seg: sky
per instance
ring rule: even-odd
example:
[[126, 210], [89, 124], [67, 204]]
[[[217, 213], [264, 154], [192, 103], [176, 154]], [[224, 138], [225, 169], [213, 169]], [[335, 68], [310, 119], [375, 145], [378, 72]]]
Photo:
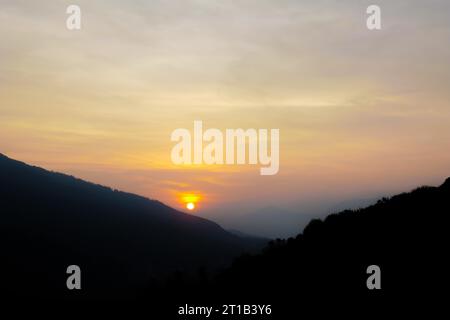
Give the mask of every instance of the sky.
[[[19, 160], [162, 201], [176, 208], [184, 209], [183, 196], [190, 193], [198, 196], [196, 213], [226, 224], [228, 219], [269, 206], [300, 213], [322, 211], [341, 201], [372, 198], [408, 190], [423, 184], [439, 185], [450, 173], [450, 2], [437, 0], [357, 1], [242, 0], [228, 1], [203, 0], [107, 1], [36, 1], [0, 0], [0, 152]], [[280, 129], [280, 171], [275, 176], [260, 176], [259, 166], [176, 166], [171, 161], [171, 132], [179, 127], [192, 130], [194, 120], [202, 120], [205, 128], [249, 128]], [[371, 31], [366, 28], [366, 9], [371, 3], [381, 6], [382, 30]], [[71, 4], [80, 5], [82, 29], [71, 31], [66, 28], [66, 8]]]

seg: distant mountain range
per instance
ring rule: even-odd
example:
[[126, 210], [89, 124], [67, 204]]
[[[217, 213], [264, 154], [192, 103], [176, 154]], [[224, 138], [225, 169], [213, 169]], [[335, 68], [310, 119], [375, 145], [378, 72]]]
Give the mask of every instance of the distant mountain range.
[[2, 288], [9, 290], [14, 295], [64, 298], [68, 291], [66, 287], [66, 267], [73, 264], [79, 265], [83, 274], [83, 294], [92, 297], [114, 297], [127, 296], [135, 293], [154, 278], [175, 271], [187, 271], [203, 267], [220, 267], [226, 265], [239, 254], [261, 248], [266, 242], [262, 239], [241, 237], [226, 231], [211, 221], [180, 212], [157, 201], [91, 183], [63, 174], [52, 172], [17, 161], [0, 154], [0, 187], [1, 221], [0, 228]]
[[228, 218], [227, 225], [231, 225], [233, 229], [238, 229], [242, 232], [261, 237], [265, 237], [273, 239], [278, 238], [286, 238], [290, 236], [294, 236], [303, 230], [303, 229], [313, 218], [318, 218], [318, 214], [301, 213], [273, 206], [269, 206], [243, 214], [237, 214]]
[[324, 218], [331, 212], [338, 212], [347, 209], [353, 209], [362, 208], [375, 203], [377, 198], [359, 198], [354, 200], [340, 201], [335, 203], [330, 200], [321, 202], [319, 206], [312, 206], [311, 203], [307, 204], [297, 204], [294, 209], [291, 204], [289, 209], [283, 207], [273, 206], [267, 206], [260, 208], [242, 212], [233, 208], [223, 208], [200, 213], [203, 218], [212, 219], [218, 222], [228, 230], [236, 230], [247, 235], [272, 239], [285, 238], [295, 236], [304, 229], [311, 220], [319, 218]]

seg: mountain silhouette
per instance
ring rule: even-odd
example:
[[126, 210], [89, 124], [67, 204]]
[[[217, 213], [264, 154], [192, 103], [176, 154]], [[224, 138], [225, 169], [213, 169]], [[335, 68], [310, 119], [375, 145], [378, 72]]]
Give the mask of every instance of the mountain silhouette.
[[[381, 199], [373, 205], [358, 210], [345, 210], [328, 216], [322, 220], [312, 220], [297, 237], [273, 240], [259, 253], [254, 253], [264, 245], [265, 240], [252, 237], [241, 237], [226, 231], [213, 222], [179, 212], [157, 201], [86, 182], [70, 176], [27, 165], [0, 155], [0, 237], [2, 261], [0, 265], [2, 294], [8, 296], [67, 299], [128, 298], [152, 302], [152, 313], [176, 314], [176, 307], [187, 303], [208, 304], [219, 306], [225, 303], [271, 304], [274, 314], [272, 319], [286, 319], [309, 306], [335, 305], [348, 306], [368, 304], [378, 309], [386, 301], [395, 302], [399, 299], [411, 301], [426, 294], [431, 296], [444, 286], [447, 269], [446, 257], [449, 243], [447, 216], [450, 211], [450, 177], [439, 187], [426, 186], [388, 198]], [[66, 287], [66, 268], [70, 265], [79, 265], [82, 271], [82, 291], [69, 291]], [[373, 264], [381, 269], [381, 290], [371, 290], [367, 287], [368, 269]], [[231, 266], [225, 267], [237, 256]]]
[[[213, 222], [180, 212], [157, 201], [87, 182], [64, 174], [52, 172], [17, 161], [0, 154], [0, 196], [1, 210], [0, 237], [2, 260], [1, 269], [2, 287], [12, 295], [48, 298], [71, 298], [75, 294], [86, 297], [129, 297], [136, 293], [140, 287], [155, 278], [171, 272], [186, 272], [201, 267], [215, 268], [224, 266], [241, 253], [262, 247], [264, 241], [260, 239], [241, 238], [226, 231]], [[69, 292], [66, 287], [66, 270], [69, 265], [77, 265], [81, 268], [83, 279], [83, 290], [78, 293]]]
[[[272, 304], [273, 310], [277, 310], [276, 319], [287, 319], [304, 312], [307, 307], [313, 308], [315, 313], [325, 309], [334, 312], [333, 306], [345, 307], [349, 311], [365, 305], [372, 312], [407, 300], [410, 306], [415, 300], [422, 304], [428, 297], [438, 301], [439, 288], [445, 288], [448, 269], [447, 257], [449, 237], [447, 217], [450, 213], [450, 177], [439, 187], [423, 187], [388, 198], [381, 199], [375, 204], [362, 209], [344, 211], [329, 215], [323, 220], [316, 219], [311, 221], [300, 234], [293, 238], [272, 240], [261, 253], [254, 255], [244, 255], [234, 261], [232, 266], [203, 285], [185, 288], [174, 285], [168, 291], [180, 293], [179, 304], [183, 301], [183, 294], [197, 292], [197, 300], [219, 304], [231, 297], [236, 301]], [[368, 267], [374, 265], [380, 268], [381, 289], [369, 289], [367, 283], [369, 276]]]

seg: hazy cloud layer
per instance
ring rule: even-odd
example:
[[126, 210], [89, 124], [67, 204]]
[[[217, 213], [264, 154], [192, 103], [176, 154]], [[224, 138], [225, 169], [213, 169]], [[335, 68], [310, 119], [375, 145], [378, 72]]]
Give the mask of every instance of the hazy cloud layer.
[[[194, 190], [205, 195], [205, 210], [232, 205], [236, 208], [277, 204], [294, 208], [311, 199], [348, 197], [400, 190], [422, 183], [437, 183], [450, 173], [450, 64], [450, 3], [446, 1], [375, 1], [382, 8], [383, 30], [374, 32], [367, 31], [365, 8], [374, 1], [277, 1], [271, 0], [209, 1], [76, 1], [82, 10], [82, 31], [69, 31], [65, 28], [66, 8], [72, 1], [8, 1], [0, 0], [0, 151], [23, 160], [145, 195], [178, 205], [177, 193]], [[170, 131], [181, 126], [191, 128], [194, 119], [203, 120], [206, 127], [229, 128], [281, 128], [281, 172], [275, 177], [259, 177], [257, 168], [174, 168], [170, 161]]]

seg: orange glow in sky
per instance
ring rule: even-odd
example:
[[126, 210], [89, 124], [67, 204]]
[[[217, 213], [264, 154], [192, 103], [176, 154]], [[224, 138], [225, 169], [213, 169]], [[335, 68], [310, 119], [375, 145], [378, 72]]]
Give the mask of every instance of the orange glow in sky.
[[[175, 2], [152, 1], [142, 7], [138, 0], [115, 4], [102, 0], [89, 7], [90, 21], [78, 32], [67, 31], [63, 14], [48, 0], [39, 2], [39, 9], [47, 15], [38, 18], [26, 2], [16, 1], [1, 7], [0, 38], [9, 46], [0, 50], [0, 153], [27, 163], [161, 201], [180, 210], [192, 203], [197, 211], [223, 211], [230, 214], [271, 206], [307, 211], [305, 203], [313, 202], [321, 205], [325, 199], [336, 202], [346, 199], [365, 199], [398, 192], [423, 184], [437, 185], [450, 173], [450, 82], [449, 51], [450, 23], [440, 5], [432, 4], [423, 11], [421, 5], [410, 5], [406, 14], [402, 5], [394, 1], [384, 3], [390, 19], [382, 30], [374, 32], [367, 30], [361, 5], [357, 2], [340, 3], [330, 0], [325, 13], [320, 2], [287, 1], [282, 7], [275, 1], [200, 1], [191, 6]], [[202, 120], [206, 128], [229, 129], [243, 128], [280, 129], [280, 171], [274, 176], [260, 176], [259, 166], [197, 164], [176, 167], [171, 160], [171, 133], [178, 128], [191, 128], [195, 120]], [[123, 13], [133, 18], [122, 24]]]
[[180, 200], [187, 209], [191, 211], [195, 209], [196, 208], [196, 204], [199, 202], [200, 198], [201, 197], [197, 194], [189, 193], [187, 194], [181, 194], [180, 199]]

